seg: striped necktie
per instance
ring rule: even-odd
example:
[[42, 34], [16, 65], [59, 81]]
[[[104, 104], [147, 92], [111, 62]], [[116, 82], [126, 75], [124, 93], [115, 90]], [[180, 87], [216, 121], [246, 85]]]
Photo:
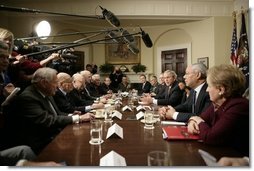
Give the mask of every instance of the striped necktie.
[[195, 113], [195, 109], [196, 97], [196, 92], [197, 91], [193, 90], [192, 101], [192, 113]]

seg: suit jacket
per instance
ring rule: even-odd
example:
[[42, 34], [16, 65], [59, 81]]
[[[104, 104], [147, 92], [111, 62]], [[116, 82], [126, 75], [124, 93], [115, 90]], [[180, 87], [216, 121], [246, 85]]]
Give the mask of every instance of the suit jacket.
[[108, 86], [104, 83], [102, 83], [99, 90], [101, 95], [106, 95], [109, 90], [112, 90], [112, 93], [116, 93], [117, 92], [115, 88], [114, 87], [110, 85]]
[[215, 111], [214, 106], [210, 105], [207, 110], [199, 116], [206, 122], [201, 122], [199, 125], [200, 134], [199, 134], [204, 143], [223, 146], [230, 146], [242, 153], [243, 156], [249, 156], [249, 102], [247, 99], [241, 97], [237, 97], [228, 99]]
[[49, 103], [36, 89], [32, 84], [24, 90], [17, 98], [14, 104], [16, 111], [10, 114], [13, 116], [12, 120], [8, 122], [14, 129], [12, 137], [16, 137], [16, 142], [21, 145], [24, 144], [30, 146], [34, 152], [38, 153], [67, 125], [72, 123], [73, 121], [71, 116], [67, 116], [67, 113], [64, 113], [59, 110], [52, 97], [48, 97], [56, 112], [56, 115], [53, 111]]
[[140, 94], [146, 93], [150, 93], [151, 85], [151, 83], [147, 81], [146, 81], [144, 86], [143, 88], [143, 84], [140, 84], [139, 93]]
[[195, 106], [195, 111], [196, 112], [192, 113], [192, 103], [193, 93], [191, 92], [189, 96], [185, 102], [184, 103], [177, 106], [175, 108], [176, 111], [179, 112], [178, 117], [177, 115], [176, 121], [185, 122], [187, 122], [191, 116], [199, 115], [204, 111], [208, 108], [207, 107], [211, 104], [210, 98], [208, 92], [206, 92], [207, 86], [206, 82], [201, 89], [196, 101]]
[[98, 99], [97, 98], [91, 95], [88, 89], [86, 88], [88, 87], [83, 87], [85, 88], [80, 91], [81, 99], [82, 99], [86, 100], [89, 105], [93, 104], [94, 100]]
[[156, 94], [155, 99], [163, 99], [165, 96], [166, 87], [168, 87], [164, 84], [159, 84], [157, 88], [157, 90]]
[[86, 106], [91, 105], [91, 101], [88, 101], [82, 98], [82, 92], [84, 91], [80, 91], [74, 88], [69, 94], [69, 96], [74, 106]]
[[170, 105], [174, 107], [175, 106], [179, 104], [180, 104], [183, 94], [183, 90], [180, 89], [178, 85], [178, 83], [176, 80], [171, 86], [169, 93], [168, 92], [169, 87], [166, 87], [165, 89], [164, 98], [162, 99], [158, 99], [157, 102], [158, 105]]
[[53, 97], [59, 109], [63, 112], [69, 113], [73, 113], [75, 110], [80, 111], [83, 113], [88, 112], [85, 110], [85, 106], [76, 106], [75, 104], [69, 95], [69, 94], [64, 95], [62, 91], [58, 88], [57, 89], [56, 93]]

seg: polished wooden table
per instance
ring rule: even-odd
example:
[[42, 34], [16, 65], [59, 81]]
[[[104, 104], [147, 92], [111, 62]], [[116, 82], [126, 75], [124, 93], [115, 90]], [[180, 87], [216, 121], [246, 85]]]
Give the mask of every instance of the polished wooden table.
[[107, 129], [113, 124], [103, 122], [103, 138], [104, 142], [100, 145], [89, 145], [90, 135], [90, 122], [85, 123], [69, 125], [39, 154], [37, 161], [46, 161], [53, 160], [51, 161], [61, 162], [65, 161], [68, 166], [99, 166], [99, 160], [108, 153], [113, 150], [124, 157], [128, 166], [147, 166], [147, 155], [149, 151], [158, 150], [167, 151], [169, 155], [170, 161], [169, 160], [171, 166], [204, 166], [205, 164], [198, 152], [198, 149], [202, 149], [212, 154], [218, 159], [223, 156], [238, 156], [238, 153], [231, 149], [224, 147], [217, 147], [209, 146], [197, 141], [192, 140], [184, 141], [168, 141], [163, 139], [161, 126], [158, 121], [155, 125], [155, 129], [150, 130], [144, 129], [144, 124], [139, 121], [130, 119], [134, 118], [137, 111], [135, 110], [132, 112], [122, 112], [123, 116], [122, 120], [114, 119], [114, 123], [116, 123], [123, 128], [123, 132], [124, 138], [122, 139], [118, 137], [111, 137], [106, 140]]

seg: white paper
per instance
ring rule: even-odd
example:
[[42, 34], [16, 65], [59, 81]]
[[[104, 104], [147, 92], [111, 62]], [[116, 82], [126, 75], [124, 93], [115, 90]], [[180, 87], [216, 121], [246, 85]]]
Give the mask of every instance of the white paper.
[[133, 110], [128, 106], [127, 105], [123, 107], [122, 110], [123, 111], [127, 110], [127, 109], [131, 111]]
[[138, 120], [144, 117], [144, 112], [141, 111], [137, 114], [136, 115], [137, 120]]
[[114, 134], [115, 134], [121, 138], [122, 140], [123, 138], [123, 128], [119, 126], [119, 125], [115, 123], [115, 124], [111, 126], [108, 130], [106, 139], [107, 139]]
[[122, 102], [118, 100], [114, 103], [117, 104], [123, 105], [122, 104]]
[[114, 111], [113, 116], [112, 114], [112, 118], [115, 117], [119, 118], [121, 121], [122, 117], [122, 113], [118, 112], [119, 111]]
[[161, 121], [161, 124], [164, 125], [182, 125], [183, 126], [187, 124], [184, 122], [170, 121]]
[[216, 158], [207, 152], [200, 149], [198, 151], [205, 162], [207, 166], [219, 166], [218, 162], [217, 164]]
[[136, 107], [137, 112], [138, 111], [145, 108], [142, 107], [144, 106], [138, 105], [140, 106]]
[[126, 163], [126, 162], [125, 158], [120, 155], [114, 151], [113, 150], [107, 154], [100, 159], [100, 166], [127, 166]]

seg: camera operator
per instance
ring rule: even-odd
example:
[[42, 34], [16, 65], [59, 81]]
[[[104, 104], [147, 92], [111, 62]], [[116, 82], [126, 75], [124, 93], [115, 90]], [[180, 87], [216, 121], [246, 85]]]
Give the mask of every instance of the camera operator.
[[16, 53], [11, 50], [13, 50], [14, 42], [14, 37], [13, 33], [6, 29], [2, 28], [0, 28], [0, 40], [2, 40], [8, 44], [9, 48], [8, 53], [9, 51], [9, 59], [13, 62], [10, 62], [10, 64], [8, 68], [8, 74], [12, 83], [17, 87], [20, 87], [21, 89], [22, 90], [29, 85], [31, 81], [32, 75], [38, 68], [45, 67], [50, 61], [59, 59], [60, 58], [58, 53], [54, 53], [45, 59], [41, 60], [42, 61], [36, 62], [32, 61], [25, 56], [26, 55], [21, 55]]

